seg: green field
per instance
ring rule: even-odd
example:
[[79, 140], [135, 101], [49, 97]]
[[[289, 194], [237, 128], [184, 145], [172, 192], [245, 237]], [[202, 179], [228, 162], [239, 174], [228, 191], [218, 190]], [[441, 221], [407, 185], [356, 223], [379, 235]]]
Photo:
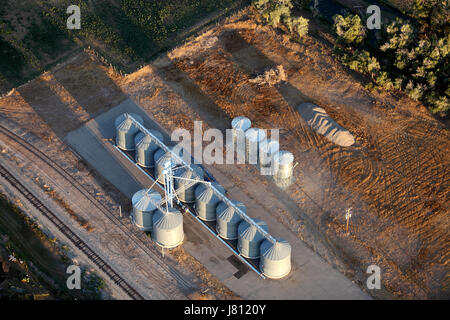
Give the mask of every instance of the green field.
[[[21, 1], [5, 0], [0, 9], [0, 94], [38, 75], [64, 59], [70, 54], [87, 47], [93, 48], [109, 62], [124, 72], [128, 73], [136, 70], [139, 66], [148, 62], [160, 53], [176, 46], [205, 26], [230, 13], [248, 4], [250, 0], [170, 0], [158, 1], [136, 0], [25, 0]], [[70, 4], [77, 4], [81, 10], [81, 30], [67, 30], [66, 22], [69, 15], [65, 11]]]

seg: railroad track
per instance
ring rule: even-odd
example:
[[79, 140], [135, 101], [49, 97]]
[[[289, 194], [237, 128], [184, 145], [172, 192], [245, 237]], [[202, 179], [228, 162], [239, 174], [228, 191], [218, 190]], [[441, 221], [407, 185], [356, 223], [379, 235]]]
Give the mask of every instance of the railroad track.
[[117, 285], [133, 299], [136, 300], [144, 300], [144, 298], [116, 272], [78, 236], [53, 213], [17, 179], [4, 167], [0, 163], [0, 175], [16, 189], [38, 210], [57, 227], [58, 230], [62, 233], [101, 270]]
[[[176, 295], [175, 291], [179, 288], [187, 292], [192, 291], [195, 287], [190, 281], [186, 280], [184, 276], [176, 269], [168, 264], [161, 258], [161, 254], [158, 248], [153, 244], [149, 240], [145, 234], [141, 232], [135, 233], [137, 230], [129, 228], [91, 194], [77, 179], [73, 177], [48, 156], [19, 136], [2, 125], [0, 125], [0, 133], [6, 136], [10, 139], [19, 144], [28, 151], [50, 166], [83, 195], [106, 217], [119, 228], [139, 247], [161, 268], [162, 272], [158, 272], [159, 276], [154, 276], [154, 282], [169, 298]], [[164, 277], [172, 278], [176, 284], [163, 285], [161, 282]]]

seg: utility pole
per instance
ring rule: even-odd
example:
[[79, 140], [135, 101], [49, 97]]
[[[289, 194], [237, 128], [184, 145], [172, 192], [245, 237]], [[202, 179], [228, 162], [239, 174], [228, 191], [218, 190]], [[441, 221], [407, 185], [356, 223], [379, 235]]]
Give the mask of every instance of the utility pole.
[[346, 217], [346, 234], [349, 235], [349, 221], [351, 217], [351, 213], [352, 207], [346, 210], [345, 219]]

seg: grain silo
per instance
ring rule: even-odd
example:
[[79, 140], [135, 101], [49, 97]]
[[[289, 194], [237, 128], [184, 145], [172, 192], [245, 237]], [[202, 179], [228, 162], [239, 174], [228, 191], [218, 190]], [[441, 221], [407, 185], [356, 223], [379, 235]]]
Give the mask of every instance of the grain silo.
[[266, 139], [260, 143], [259, 156], [259, 163], [261, 167], [272, 167], [273, 165], [273, 159], [275, 154], [278, 153], [279, 149], [279, 142], [275, 140], [267, 139]]
[[[223, 202], [220, 202], [216, 208], [216, 230], [219, 235], [223, 238], [229, 240], [234, 240], [238, 238], [238, 226], [242, 219], [240, 215], [236, 211], [234, 207], [230, 206]], [[246, 212], [246, 207], [242, 202], [234, 200], [229, 200], [245, 214]]]
[[152, 231], [152, 217], [154, 212], [161, 201], [162, 197], [159, 193], [153, 190], [149, 189], [142, 189], [135, 193], [132, 198], [132, 204], [133, 208], [132, 215], [132, 221], [140, 230], [145, 231]]
[[[216, 220], [216, 207], [220, 201], [218, 197], [214, 192], [211, 187], [206, 184], [202, 183], [196, 187], [195, 192], [195, 210], [199, 218], [205, 221], [212, 221]], [[212, 184], [220, 193], [225, 194], [225, 189], [217, 183], [213, 182]]]
[[292, 178], [293, 172], [293, 164], [294, 158], [293, 154], [288, 151], [280, 151], [274, 155], [274, 161], [276, 170], [274, 176], [275, 180], [280, 181], [288, 180]]
[[138, 127], [134, 123], [130, 118], [131, 115], [135, 120], [141, 124], [143, 124], [143, 120], [141, 116], [133, 113], [124, 113], [119, 116], [115, 119], [116, 137], [116, 145], [121, 149], [126, 151], [130, 151], [135, 149], [135, 145], [134, 138], [139, 131]]
[[243, 138], [245, 137], [245, 133], [251, 126], [251, 121], [247, 117], [239, 116], [234, 118], [233, 119], [231, 123], [232, 131], [232, 141], [235, 146], [236, 144], [237, 136], [241, 134]]
[[[164, 172], [164, 165], [169, 159], [172, 163], [174, 165], [178, 163], [174, 157], [173, 158], [172, 152], [167, 152], [162, 149], [158, 149], [154, 154], [155, 170], [154, 172], [158, 182], [164, 185], [165, 184], [163, 170]], [[170, 151], [175, 149], [179, 152], [177, 152], [178, 156], [182, 158], [183, 153], [183, 149], [176, 147], [178, 148], [169, 147]]]
[[[252, 225], [245, 221], [242, 221], [238, 227], [238, 243], [237, 248], [241, 255], [247, 258], [254, 259], [259, 258], [260, 254], [260, 248], [261, 242], [266, 238], [257, 230], [256, 226]], [[264, 231], [268, 232], [268, 228], [267, 224], [263, 221], [257, 218], [253, 219], [254, 223], [261, 227]]]
[[[152, 137], [140, 131], [135, 137], [135, 141], [136, 155], [135, 157], [136, 163], [143, 167], [154, 167], [154, 154], [159, 147], [157, 145]], [[152, 134], [156, 136], [162, 143], [163, 141], [163, 135], [159, 131], [153, 130], [149, 130]]]
[[245, 132], [246, 152], [246, 161], [250, 164], [256, 164], [258, 163], [259, 155], [258, 157], [260, 143], [266, 139], [266, 134], [265, 130], [258, 128], [250, 128]]
[[290, 273], [291, 267], [291, 247], [289, 243], [285, 240], [281, 238], [276, 238], [274, 243], [268, 240], [263, 241], [260, 247], [260, 270], [266, 277], [274, 279], [279, 279], [284, 277]]
[[152, 239], [160, 246], [164, 248], [173, 248], [181, 244], [184, 238], [183, 223], [183, 217], [181, 213], [177, 210], [173, 208], [169, 208], [168, 210], [164, 209], [162, 211], [158, 209], [153, 215], [153, 226]]
[[194, 164], [190, 166], [192, 169], [191, 171], [189, 168], [183, 167], [174, 170], [174, 185], [176, 194], [180, 201], [184, 203], [195, 203], [195, 189], [199, 184], [190, 180], [199, 180], [203, 181], [204, 177], [204, 173], [202, 168], [199, 166]]

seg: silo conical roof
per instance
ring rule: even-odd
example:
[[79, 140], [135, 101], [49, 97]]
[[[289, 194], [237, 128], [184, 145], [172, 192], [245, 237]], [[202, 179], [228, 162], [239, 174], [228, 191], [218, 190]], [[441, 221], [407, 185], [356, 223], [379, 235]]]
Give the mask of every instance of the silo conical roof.
[[264, 130], [259, 128], [250, 128], [245, 132], [245, 136], [248, 141], [257, 142], [259, 142], [258, 143], [262, 141], [266, 138], [266, 134]]
[[274, 155], [274, 161], [278, 162], [281, 165], [286, 165], [291, 163], [294, 161], [294, 157], [292, 153], [288, 151], [280, 151]]
[[190, 168], [183, 167], [179, 169], [175, 169], [174, 175], [177, 177], [184, 178], [182, 179], [175, 179], [177, 185], [190, 186], [195, 184], [195, 182], [190, 181], [186, 180], [182, 180], [184, 179], [203, 180], [204, 174], [203, 175], [203, 170], [197, 165], [191, 165], [192, 170], [188, 169]]
[[278, 151], [279, 151], [279, 142], [275, 140], [270, 139], [266, 139], [260, 143], [260, 150], [263, 152], [272, 154]]
[[[150, 136], [142, 132], [140, 132], [135, 136], [135, 140], [136, 148], [143, 149], [147, 149], [150, 147], [157, 149], [155, 148], [159, 147], [154, 143], [152, 143], [154, 139]], [[159, 131], [153, 130], [148, 130], [153, 134], [162, 142], [163, 142], [163, 136]]]
[[232, 120], [231, 125], [233, 129], [239, 129], [244, 131], [248, 130], [251, 126], [251, 121], [247, 117], [241, 116], [237, 116], [239, 117], [236, 117]]
[[[220, 199], [215, 195], [213, 190], [206, 184], [200, 184], [195, 190], [195, 196], [198, 201], [205, 202], [216, 201], [220, 201]], [[225, 193], [225, 189], [220, 185], [214, 182], [212, 184], [217, 190], [223, 194]]]
[[[232, 206], [228, 206], [226, 203], [222, 202], [217, 206], [216, 212], [217, 214], [217, 218], [220, 219], [225, 222], [238, 222], [242, 219], [241, 218], [240, 216]], [[237, 206], [240, 210], [246, 213], [246, 209], [245, 205], [241, 202], [236, 200], [230, 200], [233, 204]]]
[[[264, 236], [258, 230], [254, 225], [250, 225], [247, 221], [242, 221], [239, 225], [238, 229], [239, 237], [243, 240], [252, 241], [256, 241], [264, 239]], [[259, 219], [256, 218], [252, 220], [264, 230], [268, 233], [268, 225], [263, 221]]]
[[275, 238], [276, 242], [273, 243], [267, 240], [262, 243], [260, 247], [261, 258], [262, 257], [269, 260], [275, 261], [279, 261], [285, 259], [291, 255], [291, 245], [285, 240], [281, 238]]
[[162, 199], [161, 195], [157, 192], [151, 189], [142, 189], [135, 193], [132, 198], [132, 203], [133, 207], [139, 210], [144, 211], [151, 211], [156, 210], [158, 206]]
[[164, 230], [170, 230], [176, 228], [181, 224], [183, 223], [183, 217], [181, 213], [177, 210], [173, 208], [169, 208], [167, 212], [165, 208], [163, 211], [157, 210], [153, 217], [153, 227], [156, 228]]
[[134, 125], [133, 121], [129, 118], [130, 115], [137, 121], [142, 125], [143, 121], [142, 117], [134, 113], [124, 113], [122, 114], [116, 118], [115, 122], [115, 126], [118, 131], [129, 131]]
[[[175, 159], [172, 154], [172, 152], [167, 152], [162, 149], [158, 149], [160, 150], [157, 150], [154, 156], [155, 160], [155, 162], [162, 167], [167, 160], [172, 160], [172, 164], [176, 164], [177, 161]], [[170, 150], [174, 152], [181, 158], [182, 158], [183, 154], [183, 149], [178, 149], [177, 147], [177, 151], [176, 153], [173, 147], [169, 147]]]

